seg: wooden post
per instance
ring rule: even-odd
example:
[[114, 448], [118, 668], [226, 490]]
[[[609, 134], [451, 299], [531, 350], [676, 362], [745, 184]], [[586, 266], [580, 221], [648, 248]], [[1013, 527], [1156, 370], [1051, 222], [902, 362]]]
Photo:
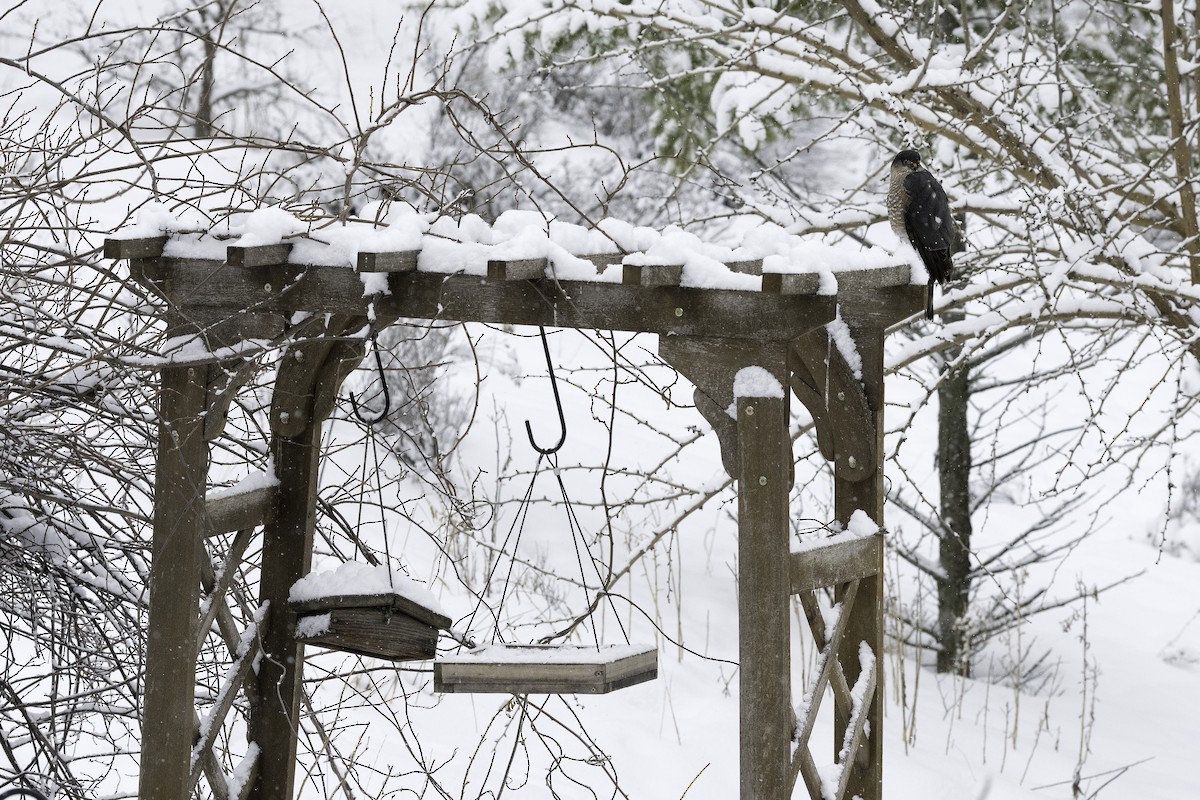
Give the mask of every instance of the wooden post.
[[143, 800], [183, 800], [190, 795], [190, 761], [193, 739], [196, 633], [200, 572], [197, 547], [205, 532], [204, 503], [208, 453], [204, 430], [207, 391], [205, 367], [177, 367], [162, 370], [159, 403], [158, 461], [156, 473], [153, 540], [149, 584], [149, 617], [139, 796]]
[[790, 686], [790, 621], [788, 613], [790, 594], [788, 500], [792, 477], [791, 448], [788, 434], [789, 392], [783, 392], [781, 397], [744, 397], [737, 400], [737, 426], [740, 456], [738, 481], [739, 513], [739, 582], [740, 800], [786, 800], [791, 796], [790, 747], [795, 725]]
[[[860, 581], [852, 617], [839, 650], [839, 658], [848, 684], [853, 686], [860, 673], [859, 644], [865, 641], [875, 655], [876, 689], [867, 717], [870, 735], [858, 754], [857, 765], [850, 778], [845, 797], [859, 796], [864, 800], [882, 800], [883, 670], [883, 548], [879, 548], [876, 574]], [[855, 480], [848, 479], [840, 461], [835, 464], [834, 489], [835, 518], [845, 526], [855, 510], [862, 510], [882, 528], [885, 491], [883, 456], [884, 409], [883, 400], [884, 374], [883, 345], [885, 329], [875, 326], [856, 326], [852, 324], [853, 339], [862, 361], [862, 379], [870, 411], [870, 420], [865, 420], [859, 435], [873, 437], [874, 452], [878, 454], [874, 471], [864, 479], [857, 475]], [[838, 707], [835, 713], [835, 751], [840, 748], [848, 723], [849, 709]]]
[[293, 798], [304, 646], [295, 639], [295, 614], [288, 609], [287, 602], [291, 586], [310, 571], [321, 438], [321, 422], [315, 419], [300, 435], [293, 437], [274, 437], [272, 449], [279, 483], [276, 518], [264, 527], [259, 601], [270, 602], [263, 639], [264, 656], [258, 667], [257, 688], [258, 703], [252, 723], [251, 740], [259, 746], [257, 779], [250, 796], [253, 800], [289, 800]]

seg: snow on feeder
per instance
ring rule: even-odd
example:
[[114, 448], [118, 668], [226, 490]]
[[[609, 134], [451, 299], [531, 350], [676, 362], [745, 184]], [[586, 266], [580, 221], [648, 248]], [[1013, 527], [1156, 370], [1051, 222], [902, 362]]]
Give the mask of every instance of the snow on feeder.
[[289, 608], [297, 613], [296, 639], [304, 643], [398, 662], [429, 659], [435, 655], [439, 630], [449, 629], [451, 621], [441, 610], [435, 598], [424, 586], [383, 566], [374, 567], [354, 562], [346, 562], [333, 570], [312, 573], [293, 584], [289, 596]]
[[600, 647], [576, 645], [546, 644], [492, 644], [459, 654], [438, 659], [434, 665], [434, 686], [436, 691], [446, 693], [577, 694], [603, 694], [657, 678], [657, 648], [653, 645], [613, 645]]

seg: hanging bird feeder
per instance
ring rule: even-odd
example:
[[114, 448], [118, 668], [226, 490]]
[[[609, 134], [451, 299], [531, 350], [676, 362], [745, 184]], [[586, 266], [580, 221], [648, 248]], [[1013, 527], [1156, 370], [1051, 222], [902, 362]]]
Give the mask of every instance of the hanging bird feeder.
[[348, 562], [334, 571], [312, 574], [293, 585], [288, 607], [297, 614], [296, 639], [306, 644], [399, 662], [432, 659], [435, 654], [439, 630], [449, 630], [452, 621], [438, 609], [435, 601], [421, 585], [400, 576], [390, 574], [385, 567], [374, 567]]
[[570, 694], [603, 694], [657, 678], [657, 648], [653, 645], [614, 645], [598, 647], [554, 644], [492, 644], [460, 654], [439, 659], [434, 665], [434, 691], [449, 693]]

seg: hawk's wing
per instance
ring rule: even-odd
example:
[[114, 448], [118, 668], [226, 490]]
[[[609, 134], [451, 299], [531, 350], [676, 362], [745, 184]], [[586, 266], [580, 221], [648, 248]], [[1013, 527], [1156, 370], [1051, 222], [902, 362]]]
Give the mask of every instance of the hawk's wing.
[[952, 269], [951, 255], [963, 248], [956, 224], [952, 217], [946, 193], [936, 179], [926, 171], [917, 171], [904, 178], [903, 187], [908, 199], [904, 215], [906, 232], [912, 245], [929, 271], [932, 279], [940, 283], [945, 281], [950, 277]]

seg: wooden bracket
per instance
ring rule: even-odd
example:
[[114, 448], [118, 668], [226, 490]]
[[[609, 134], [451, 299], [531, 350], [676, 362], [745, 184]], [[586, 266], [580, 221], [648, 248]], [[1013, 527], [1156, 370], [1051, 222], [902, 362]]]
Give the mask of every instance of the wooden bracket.
[[832, 341], [826, 329], [822, 326], [793, 342], [790, 361], [792, 391], [814, 419], [820, 451], [825, 458], [836, 463], [839, 474], [852, 481], [864, 480], [874, 474], [877, 463], [875, 418], [861, 380], [857, 378], [839, 349]]
[[[785, 343], [749, 342], [703, 337], [672, 336], [660, 338], [659, 355], [689, 380], [695, 387], [694, 399], [697, 409], [713, 428], [719, 438], [723, 467], [735, 479], [740, 473], [740, 455], [736, 419], [729, 413], [735, 403], [734, 380], [738, 371], [747, 366], [761, 366], [769, 368], [761, 354], [773, 345], [784, 349]], [[785, 432], [780, 438], [780, 446], [786, 449], [789, 463], [791, 459], [791, 439]], [[785, 386], [786, 375], [776, 375]]]
[[331, 413], [341, 384], [362, 360], [366, 352], [365, 339], [350, 340], [338, 338], [361, 329], [368, 324], [366, 318], [346, 315], [333, 315], [314, 328], [317, 333], [298, 338], [281, 353], [270, 415], [272, 433], [279, 437], [297, 437], [311, 425], [318, 425]]

